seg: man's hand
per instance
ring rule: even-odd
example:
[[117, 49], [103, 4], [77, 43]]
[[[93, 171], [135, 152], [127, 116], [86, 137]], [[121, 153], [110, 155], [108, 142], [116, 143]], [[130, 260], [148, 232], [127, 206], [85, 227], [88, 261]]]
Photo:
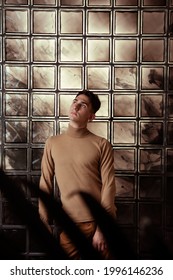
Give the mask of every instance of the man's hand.
[[107, 248], [107, 246], [103, 235], [99, 229], [97, 228], [93, 237], [93, 239], [92, 243], [95, 249], [96, 249], [100, 252], [104, 252]]

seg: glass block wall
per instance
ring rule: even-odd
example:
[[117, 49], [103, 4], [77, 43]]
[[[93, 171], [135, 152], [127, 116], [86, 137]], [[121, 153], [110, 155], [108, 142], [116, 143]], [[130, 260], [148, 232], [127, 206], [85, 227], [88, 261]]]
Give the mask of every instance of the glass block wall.
[[[9, 176], [21, 178], [38, 183], [40, 174], [40, 164], [45, 141], [48, 137], [62, 132], [66, 129], [68, 122], [68, 109], [76, 93], [83, 89], [90, 89], [99, 95], [102, 105], [95, 120], [89, 124], [89, 129], [106, 138], [112, 143], [114, 151], [115, 178], [117, 190], [118, 223], [125, 233], [134, 249], [141, 258], [150, 258], [151, 249], [143, 230], [147, 224], [153, 224], [166, 242], [173, 250], [173, 150], [172, 146], [173, 142], [173, 0], [22, 0], [0, 0], [0, 153], [1, 166]], [[25, 226], [20, 224], [16, 216], [9, 211], [8, 201], [0, 197], [0, 227], [9, 236], [13, 238], [26, 258], [36, 258], [42, 256]], [[33, 203], [38, 203], [31, 191], [25, 190], [27, 196], [32, 199]]]

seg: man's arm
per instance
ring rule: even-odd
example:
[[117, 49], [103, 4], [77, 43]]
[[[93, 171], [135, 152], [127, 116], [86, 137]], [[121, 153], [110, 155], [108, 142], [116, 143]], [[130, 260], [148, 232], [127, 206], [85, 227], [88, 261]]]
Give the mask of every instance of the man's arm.
[[[115, 194], [116, 190], [115, 185], [114, 164], [113, 151], [111, 144], [107, 141], [105, 141], [102, 146], [102, 149], [100, 163], [100, 170], [102, 182], [101, 199], [101, 205], [114, 217], [116, 217], [115, 196]], [[106, 243], [103, 235], [99, 228], [97, 227], [96, 231], [93, 237], [93, 246], [99, 251], [104, 253], [107, 249], [107, 245]]]
[[[54, 168], [54, 162], [51, 153], [51, 138], [49, 138], [46, 142], [43, 154], [41, 165], [41, 174], [40, 181], [39, 185], [40, 189], [49, 194], [51, 194], [53, 189]], [[46, 207], [43, 202], [39, 198], [38, 205], [39, 213], [41, 218], [50, 231], [51, 231], [51, 227], [50, 227], [48, 211]]]

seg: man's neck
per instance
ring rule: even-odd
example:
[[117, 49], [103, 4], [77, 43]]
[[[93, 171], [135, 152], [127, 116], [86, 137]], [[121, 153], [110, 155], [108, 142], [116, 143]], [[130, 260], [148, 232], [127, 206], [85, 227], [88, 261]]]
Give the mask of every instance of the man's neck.
[[70, 126], [72, 126], [74, 128], [78, 129], [87, 128], [87, 124], [80, 124], [76, 122], [72, 121], [69, 122]]

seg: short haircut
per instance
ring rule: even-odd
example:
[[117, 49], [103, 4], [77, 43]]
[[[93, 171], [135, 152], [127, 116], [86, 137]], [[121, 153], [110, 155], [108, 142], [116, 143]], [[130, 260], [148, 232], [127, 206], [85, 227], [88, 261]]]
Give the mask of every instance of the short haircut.
[[92, 108], [94, 114], [98, 111], [101, 105], [100, 99], [99, 98], [97, 94], [95, 94], [91, 91], [88, 90], [84, 90], [79, 92], [78, 93], [76, 96], [76, 97], [82, 94], [88, 97], [90, 101]]

